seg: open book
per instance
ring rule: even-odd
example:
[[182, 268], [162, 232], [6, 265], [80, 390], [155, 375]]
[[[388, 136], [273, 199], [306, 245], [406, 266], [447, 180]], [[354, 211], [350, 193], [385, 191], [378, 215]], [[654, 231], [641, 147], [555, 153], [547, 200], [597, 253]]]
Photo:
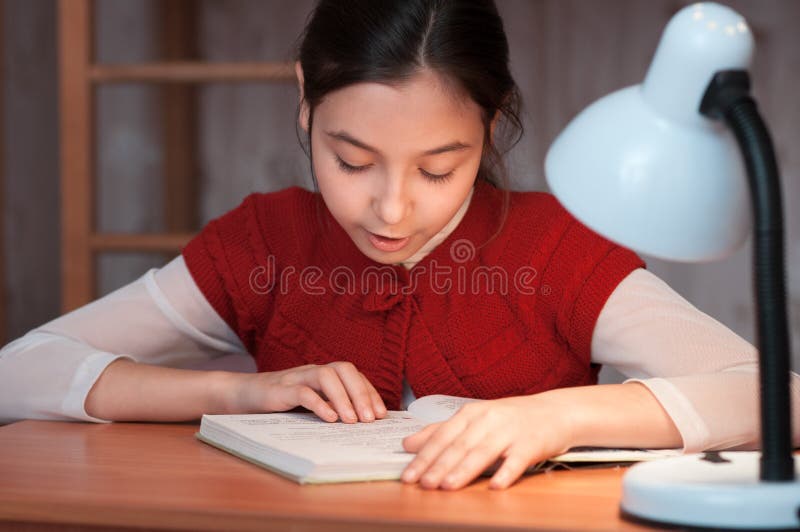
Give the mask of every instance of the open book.
[[[204, 442], [300, 483], [320, 483], [399, 479], [404, 468], [414, 458], [413, 454], [404, 452], [401, 439], [418, 431], [430, 423], [446, 420], [471, 399], [440, 395], [430, 395], [418, 399], [410, 404], [407, 411], [390, 411], [385, 418], [369, 423], [330, 423], [322, 420], [312, 413], [286, 413], [227, 415], [204, 415], [196, 437]], [[628, 462], [646, 460], [681, 454], [676, 450], [641, 450], [581, 448], [569, 452], [532, 467], [533, 471], [556, 463], [595, 462]]]

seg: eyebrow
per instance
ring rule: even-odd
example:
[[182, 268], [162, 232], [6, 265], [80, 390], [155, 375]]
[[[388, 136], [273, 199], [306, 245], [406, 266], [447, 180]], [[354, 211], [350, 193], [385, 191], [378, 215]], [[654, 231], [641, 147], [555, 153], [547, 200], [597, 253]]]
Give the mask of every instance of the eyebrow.
[[[380, 154], [379, 150], [355, 138], [347, 132], [341, 131], [326, 131], [325, 133], [329, 136], [338, 140], [340, 140], [362, 149], [376, 154]], [[470, 145], [457, 141], [445, 145], [422, 152], [423, 156], [435, 155], [443, 153], [462, 150], [470, 147]]]

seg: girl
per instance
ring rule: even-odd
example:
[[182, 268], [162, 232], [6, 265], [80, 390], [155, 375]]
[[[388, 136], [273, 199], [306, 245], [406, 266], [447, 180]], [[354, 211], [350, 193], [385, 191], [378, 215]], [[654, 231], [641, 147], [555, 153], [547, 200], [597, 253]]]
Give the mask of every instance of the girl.
[[[403, 442], [415, 456], [402, 479], [429, 488], [460, 489], [496, 460], [502, 461], [489, 486], [506, 488], [532, 463], [579, 445], [678, 448], [688, 451], [758, 446], [756, 354], [751, 346], [689, 304], [644, 268], [641, 258], [587, 230], [546, 194], [507, 192], [499, 145], [520, 132], [518, 93], [508, 68], [508, 47], [500, 18], [491, 0], [406, 0], [395, 2], [321, 0], [303, 34], [296, 69], [300, 92], [299, 124], [307, 134], [311, 167], [319, 193], [294, 188], [275, 193], [251, 195], [237, 208], [206, 226], [170, 264], [107, 296], [39, 328], [5, 347], [0, 355], [0, 416], [6, 421], [23, 418], [174, 421], [197, 419], [203, 413], [276, 412], [303, 406], [327, 421], [369, 422], [421, 395], [440, 393], [488, 399], [464, 406], [450, 421], [431, 425]], [[258, 373], [216, 370], [209, 366], [231, 352], [253, 357]], [[633, 378], [622, 384], [596, 385], [599, 364], [611, 364]], [[795, 444], [800, 443], [800, 377], [793, 375]]]

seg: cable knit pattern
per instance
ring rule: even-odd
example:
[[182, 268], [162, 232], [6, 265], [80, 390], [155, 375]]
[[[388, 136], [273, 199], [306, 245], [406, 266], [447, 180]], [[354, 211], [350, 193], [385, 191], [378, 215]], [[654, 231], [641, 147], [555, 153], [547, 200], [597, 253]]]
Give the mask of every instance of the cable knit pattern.
[[323, 364], [338, 360], [351, 360], [373, 383], [390, 409], [399, 408], [404, 374], [416, 396], [438, 393], [486, 398], [535, 393], [554, 388], [596, 383], [599, 367], [590, 364], [591, 335], [602, 306], [619, 282], [644, 263], [637, 255], [598, 236], [570, 216], [549, 193], [511, 192], [507, 217], [499, 228], [504, 192], [478, 182], [464, 217], [448, 237], [409, 269], [399, 265], [381, 265], [364, 256], [330, 214], [319, 195], [296, 187], [273, 193], [250, 195], [239, 207], [212, 222], [182, 250], [189, 271], [211, 305], [234, 330], [255, 359], [260, 371], [273, 371], [306, 364]]

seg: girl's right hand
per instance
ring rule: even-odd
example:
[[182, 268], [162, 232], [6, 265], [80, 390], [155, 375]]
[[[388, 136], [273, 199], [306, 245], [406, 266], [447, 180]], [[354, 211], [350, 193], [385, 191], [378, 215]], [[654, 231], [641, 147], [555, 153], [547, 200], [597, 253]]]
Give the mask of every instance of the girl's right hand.
[[233, 393], [232, 410], [237, 413], [268, 412], [278, 412], [290, 410], [299, 406], [308, 409], [325, 421], [334, 422], [340, 419], [345, 423], [368, 422], [382, 418], [386, 415], [386, 408], [378, 392], [363, 374], [350, 362], [338, 361], [323, 365], [307, 365], [281, 371], [241, 375], [241, 380], [237, 377], [236, 388]]

